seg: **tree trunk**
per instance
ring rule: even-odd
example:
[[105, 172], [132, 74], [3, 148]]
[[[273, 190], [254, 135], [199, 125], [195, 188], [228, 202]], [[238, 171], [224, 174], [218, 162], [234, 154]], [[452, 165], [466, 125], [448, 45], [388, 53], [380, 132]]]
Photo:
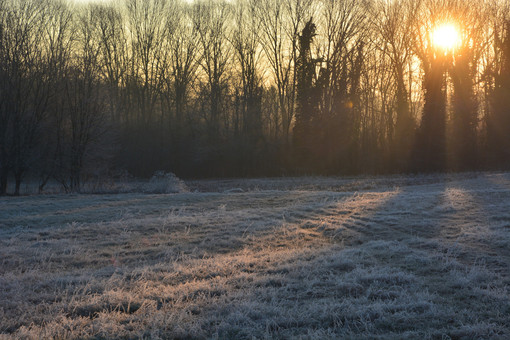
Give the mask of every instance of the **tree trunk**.
[[16, 173], [15, 176], [15, 196], [19, 196], [20, 194], [20, 189], [22, 181], [22, 173]]
[[8, 174], [8, 170], [6, 167], [2, 167], [0, 170], [0, 195], [5, 195], [7, 194]]

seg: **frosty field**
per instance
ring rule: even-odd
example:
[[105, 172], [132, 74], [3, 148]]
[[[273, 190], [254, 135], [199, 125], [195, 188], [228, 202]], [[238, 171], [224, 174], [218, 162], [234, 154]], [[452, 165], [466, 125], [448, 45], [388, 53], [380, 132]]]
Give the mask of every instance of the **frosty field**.
[[188, 182], [189, 192], [170, 194], [39, 195], [0, 198], [0, 339], [38, 338], [191, 338], [250, 339], [254, 338], [437, 339], [510, 339], [510, 173], [473, 173], [456, 175], [338, 179], [332, 178], [303, 178]]

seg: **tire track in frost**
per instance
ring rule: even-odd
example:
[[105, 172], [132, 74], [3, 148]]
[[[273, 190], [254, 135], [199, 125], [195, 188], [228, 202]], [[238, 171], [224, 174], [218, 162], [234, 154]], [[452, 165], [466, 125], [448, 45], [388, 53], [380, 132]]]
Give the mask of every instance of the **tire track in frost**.
[[382, 229], [376, 226], [374, 219], [381, 207], [394, 197], [400, 195], [399, 189], [394, 191], [354, 193], [348, 196], [343, 195], [335, 198], [335, 202], [324, 205], [306, 218], [295, 221], [301, 229], [312, 230], [336, 242], [346, 242], [349, 244], [359, 244], [365, 242], [367, 238], [376, 234], [380, 235]]
[[334, 240], [354, 244], [358, 244], [373, 240], [396, 240], [400, 241], [412, 238], [431, 238], [437, 235], [442, 225], [434, 210], [440, 204], [443, 187], [434, 185], [433, 187], [415, 186], [390, 191], [380, 192], [356, 193], [343, 199], [331, 206], [326, 206], [318, 210], [302, 221], [294, 221], [301, 224], [302, 229], [312, 229]]

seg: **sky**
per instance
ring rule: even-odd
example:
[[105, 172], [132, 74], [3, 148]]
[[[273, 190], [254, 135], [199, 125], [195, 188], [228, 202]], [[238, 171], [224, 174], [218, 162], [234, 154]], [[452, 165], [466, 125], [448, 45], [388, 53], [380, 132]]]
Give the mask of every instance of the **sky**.
[[98, 2], [98, 3], [102, 2], [105, 3], [113, 1], [111, 0], [69, 0], [70, 2], [81, 3]]

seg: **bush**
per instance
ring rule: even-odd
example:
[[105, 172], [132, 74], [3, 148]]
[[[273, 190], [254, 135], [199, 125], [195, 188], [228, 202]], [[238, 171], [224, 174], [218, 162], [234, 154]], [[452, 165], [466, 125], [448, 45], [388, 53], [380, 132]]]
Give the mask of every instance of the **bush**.
[[170, 172], [156, 171], [148, 183], [144, 185], [141, 191], [148, 193], [157, 193], [162, 194], [187, 192], [188, 189], [185, 183], [174, 174]]

